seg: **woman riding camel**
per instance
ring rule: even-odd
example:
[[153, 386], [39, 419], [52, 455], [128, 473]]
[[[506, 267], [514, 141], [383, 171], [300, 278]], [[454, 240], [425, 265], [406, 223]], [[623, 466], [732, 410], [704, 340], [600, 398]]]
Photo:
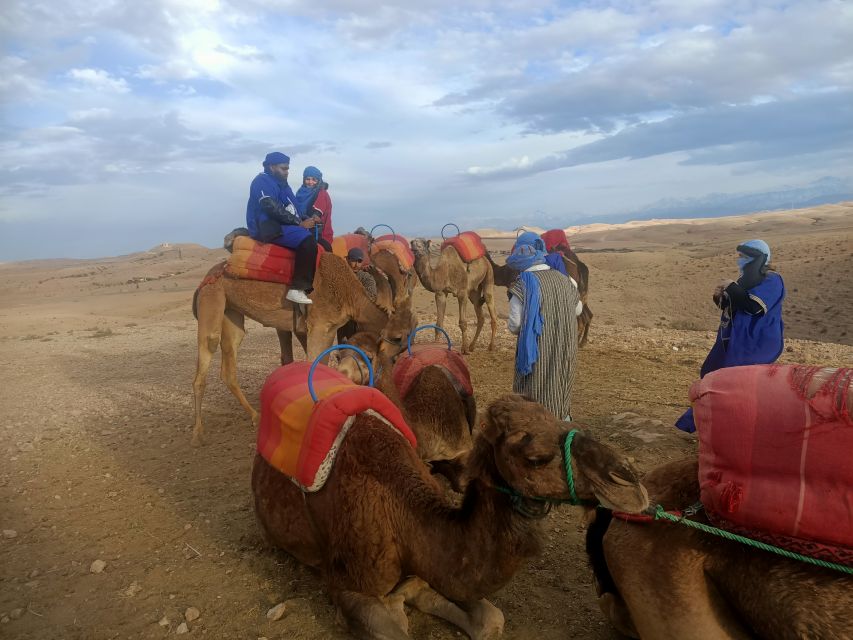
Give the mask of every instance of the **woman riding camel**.
[[510, 301], [508, 327], [511, 332], [518, 335], [513, 391], [536, 400], [558, 418], [571, 421], [571, 392], [575, 374], [577, 350], [577, 316], [582, 308], [577, 289], [569, 279], [547, 265], [544, 241], [534, 232], [525, 232], [519, 236], [507, 263], [521, 275], [509, 289]]
[[315, 216], [318, 220], [319, 234], [315, 236], [319, 244], [323, 246], [327, 251], [332, 251], [331, 245], [333, 238], [333, 231], [331, 218], [332, 212], [332, 204], [328, 191], [328, 184], [323, 181], [322, 171], [313, 166], [307, 166], [303, 172], [303, 184], [295, 194], [294, 203], [300, 218], [305, 220]]
[[[771, 251], [766, 242], [757, 239], [745, 242], [737, 247], [740, 276], [737, 281], [725, 280], [718, 285], [713, 294], [713, 301], [722, 311], [716, 341], [700, 369], [700, 377], [718, 369], [735, 366], [773, 363], [782, 352], [784, 346], [782, 308], [785, 292], [783, 280], [770, 266]], [[676, 422], [677, 428], [691, 433], [695, 431], [692, 408], [686, 411]]]

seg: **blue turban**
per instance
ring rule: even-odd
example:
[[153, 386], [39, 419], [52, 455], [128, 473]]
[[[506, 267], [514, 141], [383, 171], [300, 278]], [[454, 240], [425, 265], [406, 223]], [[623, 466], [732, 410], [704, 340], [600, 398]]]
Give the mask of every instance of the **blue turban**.
[[546, 255], [545, 243], [537, 233], [527, 231], [519, 235], [513, 248], [511, 254], [505, 262], [516, 271], [523, 271], [532, 266], [545, 263]]
[[267, 154], [263, 163], [263, 167], [267, 167], [271, 165], [282, 164], [290, 164], [290, 158], [286, 155], [280, 152], [272, 152]]

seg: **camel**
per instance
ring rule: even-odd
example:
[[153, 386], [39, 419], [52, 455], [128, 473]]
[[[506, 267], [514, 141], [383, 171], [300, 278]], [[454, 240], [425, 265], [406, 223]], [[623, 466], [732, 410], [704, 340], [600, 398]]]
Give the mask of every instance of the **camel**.
[[[472, 444], [471, 436], [476, 418], [476, 402], [473, 396], [464, 395], [443, 368], [436, 366], [427, 366], [419, 373], [404, 399], [400, 395], [393, 378], [393, 351], [386, 348], [389, 344], [393, 345], [397, 336], [402, 336], [406, 322], [398, 319], [399, 313], [391, 318], [381, 336], [370, 332], [359, 332], [347, 340], [347, 344], [356, 346], [366, 353], [372, 362], [376, 376], [375, 387], [381, 391], [398, 407], [417, 438], [417, 451], [421, 458], [443, 472], [458, 490], [462, 463]], [[360, 357], [345, 357], [339, 360], [337, 369], [357, 384], [367, 384], [368, 372]], [[414, 328], [414, 323], [409, 323], [408, 332]]]
[[398, 305], [411, 295], [414, 285], [416, 281], [415, 274], [408, 270], [405, 270], [399, 262], [396, 256], [392, 252], [385, 250], [381, 250], [371, 254], [371, 263], [385, 274], [390, 282], [394, 306]]
[[[587, 534], [587, 547], [594, 570], [601, 611], [621, 633], [638, 639], [681, 638], [726, 639], [757, 638], [771, 640], [810, 638], [833, 639], [849, 638], [853, 625], [853, 578], [842, 573], [779, 556], [670, 522], [627, 523], [615, 520], [610, 511], [598, 509]], [[658, 467], [642, 479], [653, 501], [669, 509], [680, 509], [699, 501], [698, 460], [695, 456]]]
[[[463, 354], [472, 353], [484, 324], [483, 303], [488, 307], [491, 324], [491, 335], [488, 350], [494, 350], [497, 327], [497, 317], [494, 305], [494, 279], [491, 267], [487, 258], [482, 257], [466, 264], [452, 246], [448, 245], [441, 250], [437, 266], [433, 267], [430, 258], [430, 240], [419, 238], [410, 241], [415, 258], [415, 270], [421, 282], [426, 289], [434, 293], [437, 312], [437, 325], [443, 329], [447, 294], [456, 296], [459, 307], [459, 322], [462, 338], [461, 350]], [[466, 313], [469, 299], [473, 306], [477, 320], [477, 326], [473, 339], [468, 344]], [[436, 330], [436, 339], [440, 334]]]
[[[374, 640], [408, 640], [404, 602], [454, 623], [475, 640], [492, 640], [502, 635], [503, 614], [485, 599], [508, 582], [525, 561], [541, 552], [541, 521], [550, 503], [570, 500], [563, 455], [568, 425], [550, 415], [542, 406], [517, 395], [509, 395], [491, 403], [466, 465], [470, 480], [460, 506], [454, 504], [409, 443], [371, 413], [359, 414], [338, 450], [337, 459], [322, 490], [307, 494], [257, 454], [252, 475], [255, 512], [269, 541], [303, 563], [319, 569], [341, 618], [356, 637]], [[647, 494], [632, 470], [611, 450], [580, 431], [572, 442], [570, 462], [576, 496], [635, 513], [647, 507]]]
[[[563, 261], [567, 272], [577, 283], [579, 296], [583, 306], [582, 312], [578, 319], [578, 328], [579, 346], [584, 346], [587, 342], [589, 328], [593, 314], [588, 305], [587, 301], [589, 286], [589, 268], [577, 256], [572, 250], [563, 248], [561, 252]], [[487, 252], [486, 257], [492, 267], [495, 285], [510, 288], [518, 276], [518, 272], [505, 264], [501, 265], [496, 264], [491, 255]]]
[[336, 330], [350, 320], [355, 320], [363, 329], [379, 331], [387, 324], [388, 314], [368, 299], [362, 286], [342, 258], [327, 253], [322, 255], [314, 280], [314, 290], [310, 295], [313, 301], [309, 308], [307, 322], [301, 319], [295, 306], [284, 298], [289, 287], [283, 284], [230, 277], [225, 272], [225, 261], [219, 263], [210, 270], [194, 294], [193, 311], [198, 321], [198, 359], [193, 385], [195, 419], [192, 440], [193, 446], [203, 443], [203, 429], [201, 409], [208, 371], [213, 355], [218, 347], [222, 349], [221, 378], [250, 416], [253, 425], [257, 425], [258, 414], [245, 397], [237, 380], [237, 352], [245, 334], [244, 321], [246, 317], [276, 329], [280, 341], [282, 365], [293, 361], [291, 333], [296, 333], [309, 358], [315, 357], [333, 342]]

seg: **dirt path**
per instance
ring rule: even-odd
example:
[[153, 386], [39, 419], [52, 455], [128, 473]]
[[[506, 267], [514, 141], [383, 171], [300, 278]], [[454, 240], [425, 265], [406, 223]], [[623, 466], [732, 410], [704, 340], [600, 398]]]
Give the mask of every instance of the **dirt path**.
[[[87, 301], [58, 309], [21, 309], [17, 319], [8, 314], [5, 323], [18, 327], [0, 337], [0, 363], [3, 367], [0, 492], [3, 537], [0, 541], [0, 635], [7, 638], [162, 638], [176, 633], [188, 607], [198, 608], [201, 617], [188, 623], [191, 634], [215, 638], [344, 638], [317, 575], [264, 545], [252, 509], [249, 481], [255, 434], [239, 406], [212, 372], [204, 409], [210, 444], [198, 449], [189, 447], [195, 324], [184, 309], [180, 315], [167, 311], [188, 292], [162, 294], [163, 313], [137, 312], [131, 304], [113, 305], [110, 330], [96, 326]], [[668, 426], [682, 410], [686, 391], [711, 341], [707, 332], [597, 326], [590, 345], [582, 350], [575, 413], [598, 437], [625, 451], [642, 469], [695, 450], [695, 441]], [[507, 615], [506, 637], [527, 640], [598, 639], [618, 637], [604, 623], [598, 610], [583, 549], [581, 511], [563, 507], [546, 519], [546, 554], [526, 566], [493, 600]], [[482, 407], [511, 387], [512, 340], [502, 327], [497, 352], [476, 352], [470, 359], [478, 403]], [[240, 355], [240, 379], [253, 404], [265, 376], [278, 364], [276, 334], [252, 324]], [[853, 347], [792, 340], [785, 360], [838, 365], [853, 363]], [[458, 639], [457, 629], [415, 612], [411, 616], [411, 637], [420, 640]], [[270, 623], [264, 613], [277, 602], [296, 598], [293, 614]], [[431, 299], [420, 289], [418, 306], [431, 321]], [[24, 332], [28, 312], [41, 319], [31, 333]], [[102, 573], [89, 572], [94, 560], [107, 562]]]

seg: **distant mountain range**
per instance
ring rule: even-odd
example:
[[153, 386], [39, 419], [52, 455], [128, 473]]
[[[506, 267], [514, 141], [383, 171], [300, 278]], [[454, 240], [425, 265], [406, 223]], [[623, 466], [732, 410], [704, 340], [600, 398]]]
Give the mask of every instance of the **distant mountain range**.
[[[529, 227], [560, 228], [591, 223], [620, 223], [635, 220], [701, 218], [711, 218], [765, 211], [796, 209], [853, 200], [853, 182], [836, 177], [827, 176], [801, 187], [789, 187], [773, 191], [746, 193], [716, 193], [697, 198], [676, 199], [668, 198], [634, 211], [598, 216], [586, 216], [567, 214], [559, 215], [547, 214], [541, 211], [533, 212], [523, 217], [523, 224]], [[511, 230], [519, 225], [521, 218], [483, 218], [466, 220], [466, 226], [473, 228], [488, 228]]]

